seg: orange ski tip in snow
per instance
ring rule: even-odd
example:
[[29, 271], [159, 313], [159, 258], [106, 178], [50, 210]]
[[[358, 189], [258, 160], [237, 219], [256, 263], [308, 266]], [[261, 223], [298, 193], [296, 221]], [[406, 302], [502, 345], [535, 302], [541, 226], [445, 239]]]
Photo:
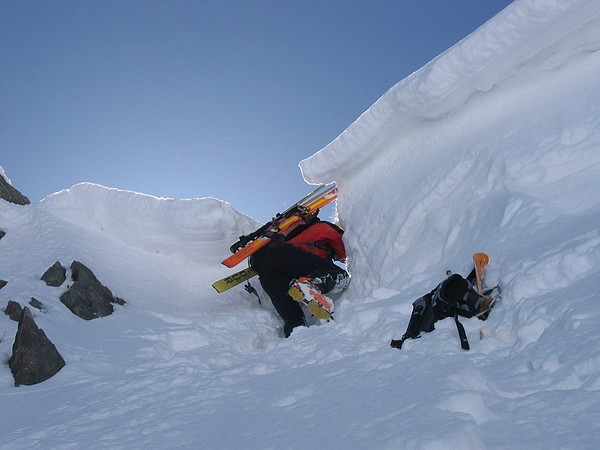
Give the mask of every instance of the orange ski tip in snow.
[[483, 292], [483, 279], [485, 272], [485, 268], [489, 262], [489, 256], [485, 253], [480, 253], [473, 254], [473, 260], [475, 268], [476, 277], [477, 285], [477, 290], [481, 296]]
[[489, 262], [489, 256], [485, 253], [480, 253], [474, 253], [473, 258], [474, 262], [480, 266], [486, 266]]

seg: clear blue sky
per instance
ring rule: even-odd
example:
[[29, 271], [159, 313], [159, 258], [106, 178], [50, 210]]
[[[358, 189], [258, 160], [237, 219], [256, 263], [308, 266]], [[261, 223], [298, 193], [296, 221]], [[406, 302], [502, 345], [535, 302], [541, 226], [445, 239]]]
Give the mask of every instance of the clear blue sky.
[[507, 0], [123, 0], [0, 0], [0, 163], [15, 186], [35, 203], [52, 193], [84, 181], [165, 197], [185, 198], [214, 197], [230, 202], [238, 210], [263, 222], [311, 189], [302, 179], [297, 163], [326, 146], [393, 85], [463, 38], [509, 4]]

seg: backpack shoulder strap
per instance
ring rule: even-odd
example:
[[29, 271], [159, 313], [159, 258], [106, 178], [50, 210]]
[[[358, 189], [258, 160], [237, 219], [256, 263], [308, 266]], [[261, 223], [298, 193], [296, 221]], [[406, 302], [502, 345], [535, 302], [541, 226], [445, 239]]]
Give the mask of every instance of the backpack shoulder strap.
[[464, 350], [469, 350], [470, 348], [467, 337], [466, 332], [463, 325], [460, 322], [458, 318], [458, 314], [454, 314], [456, 315], [454, 317], [461, 344], [461, 348]]

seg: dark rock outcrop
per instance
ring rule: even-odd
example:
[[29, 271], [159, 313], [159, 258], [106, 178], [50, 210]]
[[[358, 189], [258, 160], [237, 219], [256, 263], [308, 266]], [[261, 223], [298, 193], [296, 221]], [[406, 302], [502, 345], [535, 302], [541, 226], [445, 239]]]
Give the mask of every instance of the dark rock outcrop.
[[6, 232], [2, 230], [0, 230], [0, 239], [2, 239], [6, 234]]
[[0, 174], [0, 198], [12, 203], [20, 205], [25, 205], [30, 204], [30, 200], [19, 192], [19, 191], [9, 184], [7, 180]]
[[7, 281], [3, 280], [1, 280], [0, 278], [0, 289], [2, 289], [5, 285], [6, 287]]
[[86, 320], [89, 320], [110, 315], [114, 309], [112, 303], [124, 304], [125, 302], [121, 299], [114, 297], [111, 291], [100, 283], [90, 269], [78, 261], [74, 261], [71, 265], [73, 283], [67, 292], [60, 296], [60, 301], [66, 306], [76, 315]]
[[29, 309], [25, 307], [22, 313], [12, 349], [13, 353], [9, 361], [9, 365], [13, 374], [15, 382], [15, 386], [24, 385], [32, 385], [45, 381], [54, 375], [65, 366], [65, 362], [53, 343], [49, 340], [44, 331], [38, 328]]
[[17, 302], [10, 300], [10, 302], [9, 300], [5, 309], [5, 314], [9, 316], [11, 320], [17, 321], [17, 323], [20, 319], [22, 314], [22, 309], [21, 305]]
[[41, 280], [45, 282], [48, 286], [57, 287], [61, 285], [66, 279], [66, 269], [57, 261], [41, 276]]

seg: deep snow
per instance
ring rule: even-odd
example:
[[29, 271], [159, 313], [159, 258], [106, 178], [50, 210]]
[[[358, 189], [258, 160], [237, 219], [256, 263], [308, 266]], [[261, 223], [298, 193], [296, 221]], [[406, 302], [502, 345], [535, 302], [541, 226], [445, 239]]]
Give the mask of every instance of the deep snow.
[[[307, 182], [337, 181], [340, 191], [338, 210], [350, 256], [353, 285], [336, 302], [336, 322], [295, 331], [290, 339], [281, 339], [280, 322], [267, 300], [262, 307], [242, 287], [217, 296], [209, 284], [232, 271], [219, 265], [235, 238], [259, 224], [217, 199], [171, 200], [85, 184], [51, 195], [38, 204], [23, 207], [0, 201], [0, 228], [8, 233], [0, 242], [0, 278], [9, 282], [0, 292], [0, 301], [17, 300], [24, 306], [32, 295], [45, 304], [44, 312], [33, 310], [37, 322], [55, 344], [68, 364], [55, 377], [39, 385], [14, 387], [9, 369], [0, 370], [3, 433], [0, 448], [259, 448], [596, 448], [600, 435], [600, 313], [595, 292], [600, 283], [600, 81], [600, 3], [596, 1], [517, 1], [470, 36], [391, 89], [330, 145], [300, 164]], [[463, 320], [473, 349], [461, 351], [452, 320], [437, 322], [435, 331], [396, 350], [389, 347], [389, 340], [404, 333], [414, 299], [437, 284], [448, 267], [466, 274], [474, 251], [486, 251], [491, 257], [487, 282], [503, 284], [504, 298], [487, 321]], [[57, 299], [67, 287], [49, 288], [38, 278], [56, 259], [67, 265], [74, 259], [84, 262], [114, 294], [127, 300], [112, 316], [87, 322], [75, 317]], [[0, 350], [6, 362], [10, 354], [16, 323], [0, 318]]]

